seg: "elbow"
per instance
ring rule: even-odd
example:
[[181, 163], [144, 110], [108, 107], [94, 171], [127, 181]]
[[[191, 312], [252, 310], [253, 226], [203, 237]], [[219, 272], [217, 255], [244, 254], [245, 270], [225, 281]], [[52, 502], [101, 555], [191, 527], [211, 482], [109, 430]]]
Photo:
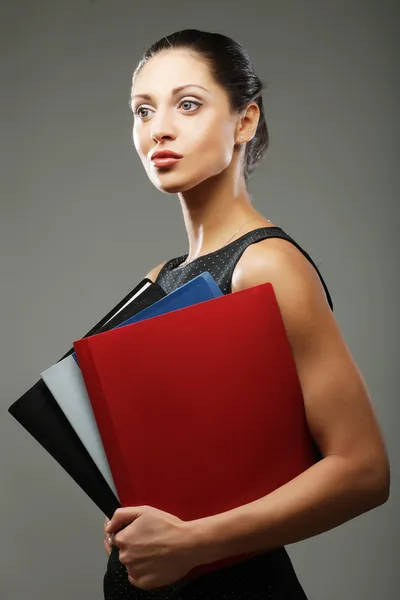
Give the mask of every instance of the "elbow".
[[385, 466], [380, 469], [377, 477], [378, 479], [376, 489], [378, 500], [378, 506], [384, 504], [389, 500], [390, 494], [391, 479], [390, 472], [390, 466], [388, 462]]
[[389, 459], [386, 454], [378, 457], [374, 460], [370, 460], [368, 465], [363, 470], [365, 477], [364, 481], [366, 482], [365, 488], [366, 492], [366, 498], [370, 503], [370, 508], [373, 509], [386, 503], [390, 496], [391, 476]]

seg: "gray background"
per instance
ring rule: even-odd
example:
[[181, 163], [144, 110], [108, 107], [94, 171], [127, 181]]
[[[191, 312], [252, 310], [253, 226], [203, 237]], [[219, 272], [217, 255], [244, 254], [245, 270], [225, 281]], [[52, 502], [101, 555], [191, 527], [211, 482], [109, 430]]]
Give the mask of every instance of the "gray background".
[[103, 515], [5, 409], [37, 379], [39, 373], [55, 361], [155, 265], [188, 249], [177, 197], [161, 194], [151, 186], [136, 156], [131, 139], [131, 117], [128, 106], [131, 73], [142, 52], [157, 38], [187, 26], [226, 33], [242, 42], [252, 55], [260, 77], [267, 82], [266, 112], [271, 138], [270, 154], [251, 180], [250, 189], [255, 206], [299, 241], [319, 264], [334, 299], [335, 312], [348, 344], [366, 380], [389, 448], [392, 465], [392, 493], [389, 503], [333, 531], [287, 548], [311, 600], [357, 600], [394, 599], [399, 591], [398, 576], [399, 536], [399, 446], [396, 438], [398, 419], [398, 280], [399, 180], [399, 81], [398, 2], [370, 1], [303, 2], [294, 0], [223, 2], [88, 0], [2, 0], [0, 16], [1, 155], [0, 274], [1, 290], [0, 399], [1, 489], [0, 596], [2, 600], [60, 600], [101, 598], [106, 556], [103, 547]]

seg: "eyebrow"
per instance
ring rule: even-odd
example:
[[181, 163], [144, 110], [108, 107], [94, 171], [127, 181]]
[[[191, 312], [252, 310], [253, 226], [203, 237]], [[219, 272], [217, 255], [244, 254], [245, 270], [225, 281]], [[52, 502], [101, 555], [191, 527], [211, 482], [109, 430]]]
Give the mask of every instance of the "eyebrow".
[[[172, 90], [172, 95], [174, 95], [185, 89], [189, 87], [194, 87], [199, 88], [207, 92], [210, 91], [200, 85], [194, 84], [186, 84], [181, 86], [177, 87]], [[151, 100], [152, 99], [150, 95], [148, 94], [137, 94], [131, 96], [131, 100], [133, 100], [137, 98], [142, 98], [147, 100]]]

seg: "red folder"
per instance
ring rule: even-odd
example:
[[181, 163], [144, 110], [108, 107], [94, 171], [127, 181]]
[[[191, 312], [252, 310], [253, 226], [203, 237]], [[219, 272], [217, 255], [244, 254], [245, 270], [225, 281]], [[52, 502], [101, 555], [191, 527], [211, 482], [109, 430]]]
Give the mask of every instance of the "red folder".
[[[175, 515], [184, 520], [193, 520], [223, 512], [263, 497], [295, 477], [316, 462], [317, 457], [306, 419], [302, 394], [288, 339], [272, 285], [267, 283], [118, 329], [73, 342], [122, 506], [150, 505]], [[254, 553], [200, 566], [190, 572], [188, 579], [251, 557]]]

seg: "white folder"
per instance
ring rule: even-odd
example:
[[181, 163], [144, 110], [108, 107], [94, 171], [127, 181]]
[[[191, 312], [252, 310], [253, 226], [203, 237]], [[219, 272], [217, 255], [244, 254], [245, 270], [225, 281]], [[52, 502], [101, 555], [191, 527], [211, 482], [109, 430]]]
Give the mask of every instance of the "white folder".
[[81, 371], [71, 354], [41, 373], [41, 377], [90, 455], [117, 498], [117, 493], [111, 472], [103, 446]]

